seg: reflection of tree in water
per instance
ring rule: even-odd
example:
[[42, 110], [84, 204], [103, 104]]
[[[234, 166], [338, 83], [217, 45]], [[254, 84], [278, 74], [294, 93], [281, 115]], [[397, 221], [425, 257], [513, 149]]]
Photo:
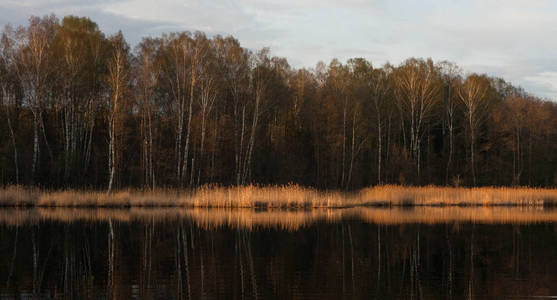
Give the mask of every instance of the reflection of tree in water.
[[19, 227], [16, 227], [15, 231], [15, 235], [13, 245], [13, 253], [10, 261], [10, 265], [8, 274], [6, 282], [6, 288], [10, 288], [11, 279], [13, 274], [15, 262], [17, 255], [17, 245], [18, 241]]
[[499, 299], [511, 295], [547, 295], [555, 291], [553, 270], [557, 267], [553, 250], [557, 244], [554, 227], [550, 223], [524, 226], [520, 225], [424, 224], [380, 225], [362, 223], [357, 219], [349, 219], [332, 224], [322, 221], [296, 231], [286, 231], [264, 227], [257, 229], [233, 228], [226, 225], [205, 229], [187, 220], [162, 222], [150, 221], [122, 223], [111, 219], [105, 223], [60, 223], [48, 222], [27, 226], [0, 226], [0, 268], [0, 297], [11, 298], [27, 293], [36, 297], [101, 298], [121, 299], [134, 298], [229, 299], [348, 298], [383, 299], [387, 298], [420, 299], [442, 298], [446, 299], [467, 298]]
[[111, 219], [109, 219], [108, 243], [107, 252], [108, 267], [107, 284], [107, 298], [111, 299], [114, 298], [114, 261], [116, 249], [115, 244], [116, 244], [115, 239], [113, 224]]
[[140, 280], [140, 294], [141, 298], [153, 298], [154, 295], [151, 292], [152, 284], [151, 280], [152, 272], [152, 260], [153, 252], [152, 254], [153, 237], [155, 226], [154, 219], [145, 223], [143, 232], [142, 245]]

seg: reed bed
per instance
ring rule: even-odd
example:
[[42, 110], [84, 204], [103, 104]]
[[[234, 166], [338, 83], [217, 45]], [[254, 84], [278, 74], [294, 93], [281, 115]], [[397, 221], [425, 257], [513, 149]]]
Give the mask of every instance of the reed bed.
[[522, 187], [476, 187], [476, 188], [427, 186], [423, 187], [417, 187], [390, 185], [385, 185], [362, 189], [359, 193], [360, 200], [363, 204], [372, 202], [400, 206], [492, 206], [534, 206], [553, 205], [557, 204], [557, 189], [549, 189]]
[[379, 208], [363, 207], [343, 209], [328, 209], [294, 210], [273, 209], [263, 210], [249, 208], [245, 209], [169, 208], [96, 208], [92, 209], [84, 208], [47, 208], [43, 207], [27, 208], [6, 208], [0, 210], [0, 224], [11, 226], [32, 225], [37, 225], [43, 222], [73, 223], [77, 222], [100, 223], [114, 222], [125, 223], [137, 222], [146, 223], [187, 222], [205, 230], [214, 230], [225, 227], [244, 230], [271, 229], [276, 229], [288, 231], [295, 231], [315, 225], [324, 223], [331, 224], [341, 222], [345, 220], [353, 220], [371, 224], [393, 225], [406, 224], [458, 224], [465, 223], [488, 224], [528, 224], [557, 222], [557, 210], [538, 207], [434, 207], [422, 206], [409, 209], [401, 207], [387, 208]]
[[360, 206], [548, 206], [557, 205], [557, 189], [494, 187], [464, 188], [440, 187], [436, 186], [416, 187], [388, 185], [365, 188], [356, 192], [322, 191], [297, 185], [275, 186], [243, 186], [227, 187], [210, 185], [191, 190], [158, 189], [154, 191], [132, 190], [122, 190], [110, 194], [100, 191], [87, 191], [71, 190], [49, 191], [17, 186], [10, 186], [0, 189], [0, 206], [17, 207], [23, 206], [50, 207], [196, 207], [219, 208], [328, 208], [346, 208]]
[[205, 186], [195, 190], [185, 202], [194, 207], [228, 208], [232, 207], [245, 208], [259, 207], [268, 208], [320, 208], [324, 207], [333, 208], [337, 208], [351, 206], [357, 204], [352, 197], [338, 191], [321, 191], [311, 188], [302, 187], [298, 185], [274, 186], [257, 186], [252, 185], [248, 186], [223, 187], [215, 186]]
[[42, 193], [38, 188], [28, 188], [20, 186], [8, 186], [4, 188], [0, 188], [0, 205], [5, 206], [34, 206], [37, 202]]

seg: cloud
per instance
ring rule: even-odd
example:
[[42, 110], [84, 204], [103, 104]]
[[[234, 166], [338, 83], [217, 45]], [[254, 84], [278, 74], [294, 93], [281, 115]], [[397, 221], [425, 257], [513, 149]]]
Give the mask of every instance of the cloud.
[[557, 72], [553, 71], [545, 71], [547, 72], [542, 72], [531, 76], [527, 76], [524, 78], [526, 81], [531, 83], [533, 87], [537, 87], [537, 90], [540, 91], [548, 97], [552, 99], [557, 99]]

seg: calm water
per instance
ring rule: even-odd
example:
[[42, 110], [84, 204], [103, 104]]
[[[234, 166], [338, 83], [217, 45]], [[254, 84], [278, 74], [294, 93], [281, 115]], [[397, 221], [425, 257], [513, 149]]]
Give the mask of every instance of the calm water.
[[[439, 208], [431, 211], [416, 209], [354, 211], [276, 211], [272, 212], [203, 210], [189, 211], [171, 209], [161, 210], [0, 210], [0, 298], [4, 298], [145, 299], [471, 299], [541, 299], [557, 295], [557, 217], [554, 212], [538, 211]], [[483, 214], [489, 217], [476, 219]]]

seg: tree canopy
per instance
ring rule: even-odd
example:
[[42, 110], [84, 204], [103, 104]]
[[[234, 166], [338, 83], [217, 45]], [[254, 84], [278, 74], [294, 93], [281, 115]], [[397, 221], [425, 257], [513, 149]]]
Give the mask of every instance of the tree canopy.
[[234, 37], [207, 36], [203, 33], [177, 32], [146, 38], [132, 50], [121, 33], [107, 37], [90, 18], [67, 16], [60, 20], [53, 16], [30, 17], [28, 25], [16, 28], [7, 25], [2, 32], [0, 53], [0, 184], [24, 184], [51, 187], [115, 187], [193, 187], [205, 184], [280, 184], [295, 183], [322, 188], [352, 189], [375, 184], [504, 185], [557, 186], [557, 104], [531, 95], [501, 79], [481, 74], [464, 74], [455, 63], [412, 57], [398, 65], [376, 66], [364, 58], [353, 58], [344, 63], [337, 60], [308, 69], [293, 69], [286, 59], [272, 56], [268, 48], [255, 51], [243, 48]]

